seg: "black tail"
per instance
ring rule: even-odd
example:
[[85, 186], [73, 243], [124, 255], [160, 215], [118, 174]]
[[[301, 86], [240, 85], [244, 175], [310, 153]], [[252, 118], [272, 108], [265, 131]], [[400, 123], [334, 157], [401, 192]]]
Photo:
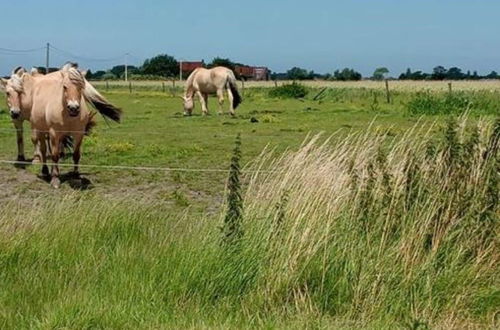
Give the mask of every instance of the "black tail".
[[87, 102], [91, 103], [102, 115], [113, 120], [113, 121], [120, 122], [122, 111], [121, 109], [108, 102], [86, 79], [85, 81], [84, 96]]
[[231, 79], [228, 80], [229, 87], [233, 95], [233, 109], [236, 109], [242, 102], [242, 98], [239, 92], [235, 81]]

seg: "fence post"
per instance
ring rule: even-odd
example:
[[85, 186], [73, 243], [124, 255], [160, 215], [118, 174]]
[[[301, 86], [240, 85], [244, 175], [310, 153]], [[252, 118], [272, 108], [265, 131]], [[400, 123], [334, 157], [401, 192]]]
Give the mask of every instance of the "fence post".
[[110, 82], [106, 81], [106, 91], [109, 91], [109, 83]]
[[244, 97], [245, 91], [245, 84], [243, 79], [241, 79], [242, 89], [242, 94]]
[[166, 83], [162, 82], [162, 92], [165, 93], [165, 84]]
[[129, 80], [129, 93], [132, 93], [132, 84]]
[[274, 83], [275, 87], [279, 87], [278, 86], [277, 80], [274, 80]]
[[388, 105], [389, 104], [391, 103], [391, 99], [389, 85], [388, 79], [385, 79], [386, 95]]
[[450, 95], [451, 93], [452, 95], [452, 82], [449, 82], [448, 85]]

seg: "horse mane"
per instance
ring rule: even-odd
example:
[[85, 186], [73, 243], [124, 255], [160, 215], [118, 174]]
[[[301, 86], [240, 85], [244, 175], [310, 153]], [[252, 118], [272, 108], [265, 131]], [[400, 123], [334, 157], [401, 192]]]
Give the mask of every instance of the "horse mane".
[[71, 82], [75, 85], [81, 90], [85, 89], [85, 80], [83, 76], [80, 71], [73, 67], [71, 67], [66, 71]]
[[185, 96], [188, 97], [192, 97], [194, 93], [193, 88], [193, 82], [197, 73], [199, 72], [201, 68], [196, 68], [188, 77], [186, 81], [186, 85]]
[[77, 69], [78, 69], [79, 66], [78, 63], [74, 62], [66, 62], [61, 68], [60, 70], [63, 71], [67, 71], [72, 68]]
[[9, 81], [10, 85], [16, 92], [21, 93], [24, 91], [23, 82], [22, 76], [16, 75], [18, 74], [14, 74], [10, 77]]

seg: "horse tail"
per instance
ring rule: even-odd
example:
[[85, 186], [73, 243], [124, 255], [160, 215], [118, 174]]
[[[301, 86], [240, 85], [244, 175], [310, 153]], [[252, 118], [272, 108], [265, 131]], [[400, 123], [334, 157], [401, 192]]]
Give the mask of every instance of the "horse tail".
[[232, 75], [228, 77], [228, 82], [229, 88], [233, 96], [233, 109], [236, 109], [242, 102], [242, 98], [238, 90], [235, 77], [233, 76], [235, 75]]
[[105, 99], [85, 78], [85, 87], [83, 93], [85, 100], [93, 105], [103, 116], [107, 117], [116, 122], [120, 122], [122, 111], [121, 109], [115, 106]]

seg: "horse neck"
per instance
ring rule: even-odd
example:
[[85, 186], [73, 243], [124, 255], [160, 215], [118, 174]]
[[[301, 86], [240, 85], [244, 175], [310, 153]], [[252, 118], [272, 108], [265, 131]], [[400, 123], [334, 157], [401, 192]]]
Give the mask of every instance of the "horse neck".
[[33, 95], [34, 83], [33, 79], [35, 79], [30, 75], [25, 75], [23, 78], [23, 92], [21, 100], [21, 105], [22, 109], [21, 110], [25, 112], [31, 112], [31, 110], [33, 102]]
[[194, 83], [195, 77], [199, 70], [200, 69], [195, 69], [191, 74], [186, 81], [186, 84], [185, 97], [193, 97], [193, 96], [195, 92]]

